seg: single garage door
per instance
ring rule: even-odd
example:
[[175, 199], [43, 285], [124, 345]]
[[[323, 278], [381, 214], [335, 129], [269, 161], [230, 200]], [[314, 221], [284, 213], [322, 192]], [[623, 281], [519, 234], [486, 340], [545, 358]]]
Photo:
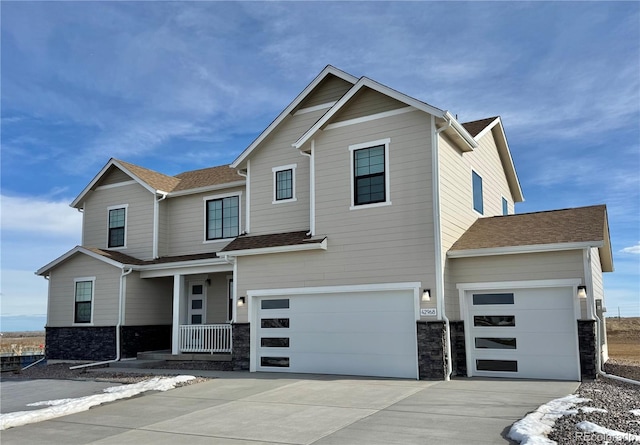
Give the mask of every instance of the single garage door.
[[256, 350], [255, 362], [257, 371], [315, 373], [410, 378], [417, 378], [417, 360], [416, 317], [413, 291], [394, 291], [334, 293], [306, 295], [256, 297], [253, 306], [257, 312], [255, 334]]
[[574, 292], [572, 286], [571, 287], [549, 288], [469, 291], [465, 292], [467, 315], [464, 326], [467, 331], [468, 374], [475, 376], [530, 378], [573, 380], [580, 380], [576, 315], [574, 307]]

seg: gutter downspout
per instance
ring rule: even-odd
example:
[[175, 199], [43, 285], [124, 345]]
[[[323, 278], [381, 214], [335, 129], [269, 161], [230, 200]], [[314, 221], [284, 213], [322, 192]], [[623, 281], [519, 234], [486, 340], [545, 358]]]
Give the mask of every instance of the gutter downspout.
[[[602, 355], [601, 332], [602, 322], [597, 313], [595, 298], [593, 291], [593, 287], [591, 286], [592, 291], [587, 293], [588, 303], [596, 322], [596, 371], [598, 375], [615, 380], [635, 385], [640, 385], [640, 381], [638, 381], [606, 373], [602, 368], [603, 365], [602, 360]], [[589, 270], [591, 269], [591, 260], [592, 258], [589, 249], [585, 249], [586, 253]]]
[[154, 259], [158, 259], [159, 255], [159, 202], [167, 198], [168, 193], [166, 192], [157, 191], [161, 196], [159, 200], [157, 195], [154, 195], [154, 210], [153, 233], [153, 250], [152, 254]]
[[301, 155], [309, 157], [310, 181], [310, 230], [307, 234], [307, 236], [315, 236], [315, 158], [314, 154], [315, 144], [315, 140], [311, 140], [311, 152], [307, 153], [300, 149], [297, 149]]
[[[121, 361], [120, 332], [120, 328], [123, 321], [123, 304], [125, 285], [125, 277], [133, 271], [132, 267], [127, 267], [123, 265], [120, 279], [119, 302], [118, 321], [116, 327], [116, 356], [114, 359], [110, 360], [80, 365], [70, 367], [71, 370], [102, 365], [111, 363]], [[136, 358], [132, 358], [127, 360], [132, 360]]]
[[[444, 273], [442, 259], [442, 247], [440, 217], [440, 192], [439, 187], [440, 183], [439, 172], [439, 134], [448, 129], [452, 124], [452, 120], [448, 118], [448, 112], [445, 112], [443, 116], [447, 124], [434, 132], [434, 141], [432, 149], [432, 175], [434, 226], [434, 235], [436, 267], [436, 300], [438, 319], [445, 321], [445, 340], [447, 360], [447, 371], [445, 374], [445, 382], [451, 379], [452, 370], [450, 323], [445, 311], [444, 290]], [[432, 115], [431, 120], [432, 128], [435, 128], [435, 119]]]
[[245, 190], [246, 194], [245, 201], [245, 228], [244, 233], [250, 233], [250, 182], [249, 178], [250, 160], [247, 160], [247, 167], [246, 172], [243, 172], [239, 169], [236, 170], [239, 175], [245, 178]]

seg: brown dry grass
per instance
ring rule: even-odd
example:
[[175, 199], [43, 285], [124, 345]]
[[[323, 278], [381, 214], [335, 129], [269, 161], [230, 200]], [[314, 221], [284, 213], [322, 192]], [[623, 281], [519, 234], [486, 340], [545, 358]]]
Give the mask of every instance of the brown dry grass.
[[631, 317], [627, 318], [607, 318], [606, 321], [608, 346], [609, 356], [613, 359], [618, 359], [636, 362], [640, 365], [640, 317]]
[[23, 353], [28, 352], [39, 353], [44, 351], [45, 337], [43, 332], [4, 332], [0, 338], [0, 353], [16, 353], [21, 350]]

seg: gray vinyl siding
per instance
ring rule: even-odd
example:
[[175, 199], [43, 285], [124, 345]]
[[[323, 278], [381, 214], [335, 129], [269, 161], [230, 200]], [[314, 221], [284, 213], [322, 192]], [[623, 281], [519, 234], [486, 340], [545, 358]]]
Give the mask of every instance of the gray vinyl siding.
[[[444, 269], [444, 291], [447, 305], [450, 301], [457, 305], [458, 293], [455, 280], [451, 274], [451, 260], [446, 259], [446, 253], [451, 247], [473, 223], [477, 218], [502, 215], [502, 197], [507, 200], [510, 213], [514, 208], [514, 201], [512, 197], [492, 132], [488, 132], [479, 142], [479, 146], [472, 152], [463, 152], [458, 149], [446, 138], [440, 136], [439, 143], [440, 201], [441, 221], [442, 256], [445, 260]], [[484, 213], [480, 216], [473, 208], [472, 170], [482, 177]]]
[[148, 279], [141, 279], [139, 272], [135, 271], [126, 276], [125, 319], [124, 325], [134, 326], [168, 324], [172, 324], [173, 278], [167, 277]]
[[[281, 123], [276, 132], [272, 133], [252, 155], [249, 170], [251, 212], [250, 213], [250, 231], [252, 235], [275, 233], [304, 230], [309, 230], [310, 226], [309, 181], [309, 158], [302, 155], [295, 149], [291, 145], [324, 114], [326, 110], [316, 111], [288, 117]], [[296, 163], [295, 180], [295, 193], [296, 201], [273, 204], [273, 168]]]
[[158, 254], [160, 257], [168, 255], [169, 251], [169, 208], [168, 204], [166, 200], [158, 201]]
[[[315, 141], [316, 171], [316, 233], [328, 235], [328, 250], [240, 257], [238, 261], [238, 296], [246, 295], [247, 290], [258, 289], [411, 282], [421, 282], [424, 287], [433, 288], [435, 280], [431, 178], [430, 116], [420, 111], [321, 132]], [[389, 149], [390, 196], [392, 204], [387, 206], [350, 210], [351, 196], [350, 145], [368, 142], [385, 138], [391, 138]], [[239, 321], [246, 321], [247, 310], [239, 307]]]
[[[452, 280], [456, 283], [470, 283], [493, 282], [537, 280], [570, 279], [584, 279], [584, 271], [582, 250], [572, 250], [564, 251], [488, 256], [469, 258], [461, 258], [449, 259], [449, 266]], [[455, 298], [449, 294], [446, 303], [448, 318], [453, 319], [459, 319], [460, 312], [457, 288]]]
[[228, 322], [227, 316], [228, 312], [228, 296], [227, 277], [232, 277], [232, 272], [225, 272], [221, 273], [212, 273], [207, 276], [211, 280], [211, 284], [207, 288], [207, 307], [206, 322], [209, 324], [219, 324]]
[[312, 93], [300, 103], [297, 109], [303, 109], [336, 101], [346, 93], [353, 85], [351, 83], [332, 75], [330, 75], [321, 81]]
[[214, 199], [218, 196], [238, 193], [242, 192], [239, 200], [240, 208], [240, 232], [244, 231], [246, 210], [244, 186], [233, 188], [171, 198], [165, 200], [160, 203], [166, 205], [167, 219], [166, 223], [168, 240], [167, 255], [172, 256], [220, 251], [231, 240], [206, 241], [205, 204], [205, 198]]
[[128, 175], [118, 168], [114, 166], [111, 166], [108, 172], [102, 177], [97, 185], [98, 186], [110, 185], [133, 180], [133, 178]]
[[604, 293], [603, 276], [600, 259], [599, 250], [598, 248], [591, 248], [591, 268], [592, 284], [593, 288], [592, 290], [593, 294], [596, 299], [604, 299]]
[[408, 107], [407, 105], [397, 100], [365, 87], [360, 90], [342, 110], [340, 110], [332, 120], [332, 122], [339, 122], [362, 117], [396, 109]]
[[48, 321], [46, 326], [53, 327], [67, 327], [74, 326], [75, 294], [75, 278], [95, 277], [94, 298], [92, 306], [93, 324], [81, 323], [76, 326], [116, 326], [118, 313], [120, 277], [121, 273], [120, 269], [96, 259], [83, 254], [76, 254], [52, 270], [49, 285]]
[[132, 184], [119, 187], [97, 190], [90, 193], [85, 201], [84, 212], [84, 231], [83, 242], [85, 246], [90, 247], [107, 248], [108, 230], [108, 207], [116, 205], [128, 205], [126, 212], [126, 248], [120, 248], [114, 249], [140, 259], [152, 259], [153, 225], [153, 209], [154, 195], [138, 184]]

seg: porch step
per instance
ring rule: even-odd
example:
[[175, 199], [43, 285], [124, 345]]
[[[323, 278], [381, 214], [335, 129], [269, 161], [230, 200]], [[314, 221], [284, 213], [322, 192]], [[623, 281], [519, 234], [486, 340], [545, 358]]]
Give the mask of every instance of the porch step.
[[171, 361], [206, 361], [229, 362], [231, 361], [231, 353], [217, 353], [213, 354], [203, 353], [187, 353], [172, 355], [170, 351], [150, 351], [148, 352], [138, 352], [137, 357], [138, 361], [152, 360]]

